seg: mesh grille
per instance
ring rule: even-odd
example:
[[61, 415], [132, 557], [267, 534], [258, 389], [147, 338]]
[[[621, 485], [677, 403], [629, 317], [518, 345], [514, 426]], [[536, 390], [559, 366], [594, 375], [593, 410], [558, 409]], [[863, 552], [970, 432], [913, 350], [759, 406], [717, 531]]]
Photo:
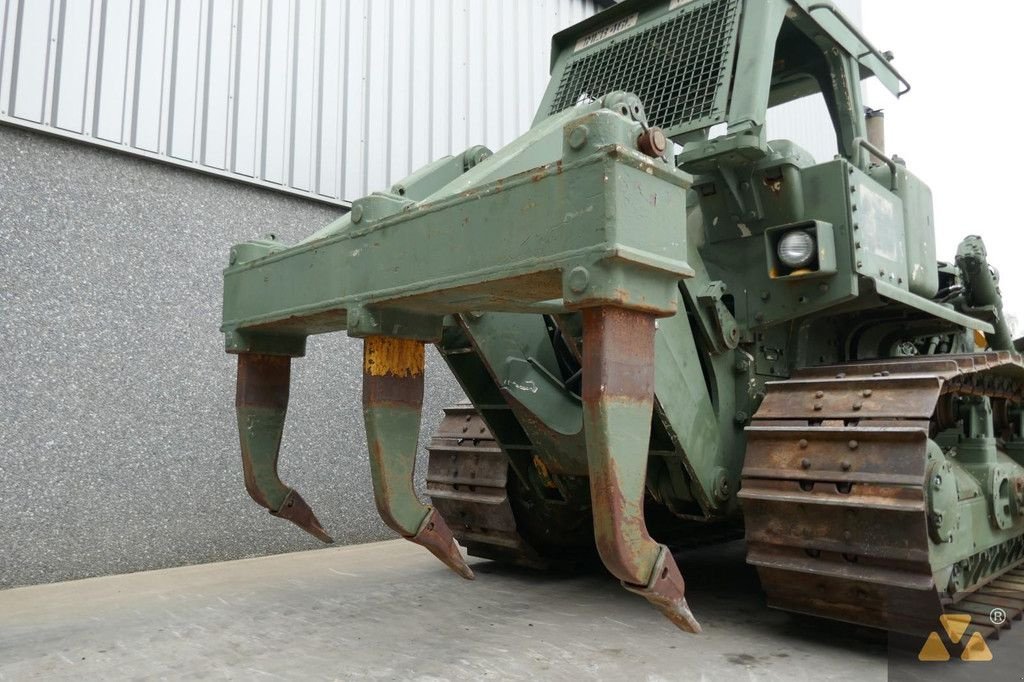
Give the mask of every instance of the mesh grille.
[[574, 60], [564, 70], [551, 107], [552, 115], [577, 104], [581, 97], [597, 98], [618, 90], [634, 93], [643, 101], [649, 123], [675, 134], [680, 126], [692, 129], [719, 122], [724, 117], [738, 17], [738, 0], [713, 0], [687, 8], [674, 18]]

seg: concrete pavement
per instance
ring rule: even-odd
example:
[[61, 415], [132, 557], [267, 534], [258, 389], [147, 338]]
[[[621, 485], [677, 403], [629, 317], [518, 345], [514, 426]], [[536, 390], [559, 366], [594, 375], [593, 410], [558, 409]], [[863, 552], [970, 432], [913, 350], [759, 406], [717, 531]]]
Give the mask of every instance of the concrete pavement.
[[460, 581], [424, 550], [402, 540], [14, 589], [0, 592], [0, 680], [218, 679], [525, 680], [886, 680], [886, 641], [877, 633], [771, 611], [764, 606], [753, 571], [744, 564], [741, 542], [677, 555], [687, 580], [689, 601], [706, 632], [696, 637], [676, 630], [642, 599], [625, 592], [607, 574], [547, 575], [471, 559], [477, 580]]

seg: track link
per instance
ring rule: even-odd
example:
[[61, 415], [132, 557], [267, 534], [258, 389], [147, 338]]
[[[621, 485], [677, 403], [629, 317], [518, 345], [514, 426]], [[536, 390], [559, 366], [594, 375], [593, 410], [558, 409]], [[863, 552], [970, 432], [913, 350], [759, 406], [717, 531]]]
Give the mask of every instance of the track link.
[[427, 479], [427, 491], [434, 505], [447, 520], [456, 538], [473, 555], [536, 568], [545, 568], [549, 565], [519, 533], [507, 490], [509, 467], [508, 459], [483, 420], [472, 405], [464, 404], [445, 409], [445, 415], [428, 448], [429, 456]]
[[991, 636], [1024, 613], [1024, 581], [1016, 568], [1024, 559], [1024, 543], [1019, 536], [1000, 549], [997, 564], [989, 574], [973, 576], [966, 588], [953, 595], [932, 573], [933, 540], [929, 532], [930, 424], [942, 396], [952, 394], [984, 396], [1020, 401], [1024, 395], [1024, 366], [1019, 355], [1004, 352], [925, 359], [909, 358], [802, 370], [788, 380], [768, 383], [766, 396], [747, 432], [747, 448], [740, 496], [744, 509], [749, 562], [757, 568], [771, 607], [896, 631], [916, 633], [933, 629], [943, 611], [978, 614], [985, 608], [1004, 608], [1010, 616], [1003, 625], [977, 626], [984, 636]]

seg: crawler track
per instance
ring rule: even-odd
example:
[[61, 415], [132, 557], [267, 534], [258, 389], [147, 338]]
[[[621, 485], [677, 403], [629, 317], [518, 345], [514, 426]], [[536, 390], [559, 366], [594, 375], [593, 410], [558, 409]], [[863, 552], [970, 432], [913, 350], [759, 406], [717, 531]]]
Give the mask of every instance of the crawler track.
[[[741, 492], [750, 564], [756, 566], [771, 607], [910, 634], [932, 629], [943, 612], [972, 614], [978, 632], [993, 638], [1024, 616], [1024, 535], [1011, 530], [1004, 541], [957, 561], [964, 569], [958, 585], [951, 586], [950, 566], [937, 566], [935, 530], [929, 523], [929, 484], [944, 459], [932, 438], [943, 425], [942, 407], [950, 396], [971, 395], [1024, 404], [1024, 365], [1019, 355], [1004, 352], [925, 359], [911, 358], [806, 369], [787, 380], [769, 383], [765, 398], [747, 431], [747, 447]], [[509, 460], [471, 404], [449, 408], [431, 444], [427, 487], [433, 503], [447, 519], [456, 537], [474, 555], [542, 569], [552, 562], [521, 534], [509, 495]], [[1003, 609], [1005, 620], [993, 623], [989, 617], [993, 609]]]
[[459, 405], [445, 409], [445, 416], [429, 447], [427, 490], [433, 504], [446, 519], [455, 536], [472, 555], [538, 568], [547, 567], [547, 563], [519, 533], [507, 490], [509, 468], [508, 459], [480, 416], [471, 405]]
[[[947, 395], [975, 395], [1018, 402], [1024, 398], [1024, 366], [1019, 355], [1005, 352], [921, 360], [914, 358], [808, 369], [787, 380], [769, 384], [766, 397], [747, 431], [748, 442], [740, 496], [744, 507], [749, 563], [756, 566], [771, 607], [901, 632], [918, 632], [933, 628], [943, 610], [972, 613], [983, 635], [991, 636], [1020, 616], [1024, 606], [1024, 581], [1018, 568], [1024, 559], [1024, 541], [1019, 534], [980, 551], [966, 561], [967, 575], [958, 587], [950, 586], [950, 567], [934, 567], [937, 548], [929, 522], [929, 485], [943, 456], [929, 442]], [[1009, 616], [1003, 624], [988, 626], [987, 613], [1001, 607]]]

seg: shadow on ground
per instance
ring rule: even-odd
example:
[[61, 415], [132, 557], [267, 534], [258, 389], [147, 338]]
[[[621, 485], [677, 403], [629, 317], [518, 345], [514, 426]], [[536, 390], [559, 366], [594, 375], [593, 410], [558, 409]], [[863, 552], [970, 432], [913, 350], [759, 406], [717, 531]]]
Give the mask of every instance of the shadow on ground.
[[[780, 650], [770, 655], [774, 658], [787, 658], [792, 654], [785, 650], [789, 643], [796, 642], [829, 652], [834, 658], [869, 655], [883, 661], [887, 654], [888, 638], [884, 631], [815, 617], [778, 611], [767, 607], [756, 570], [745, 562], [745, 543], [741, 540], [722, 544], [673, 552], [686, 581], [687, 599], [704, 628], [742, 624], [758, 630], [764, 638], [778, 640]], [[474, 571], [483, 579], [494, 577], [521, 583], [525, 590], [538, 583], [549, 584], [587, 582], [593, 590], [605, 590], [612, 594], [619, 588], [616, 580], [598, 563], [584, 563], [575, 572], [564, 570], [543, 571], [491, 562], [474, 564]], [[725, 655], [729, 663], [746, 666], [758, 664], [758, 657], [743, 651], [742, 641], [737, 641], [736, 652]], [[613, 607], [618, 599], [609, 599], [609, 617], [615, 617]]]

